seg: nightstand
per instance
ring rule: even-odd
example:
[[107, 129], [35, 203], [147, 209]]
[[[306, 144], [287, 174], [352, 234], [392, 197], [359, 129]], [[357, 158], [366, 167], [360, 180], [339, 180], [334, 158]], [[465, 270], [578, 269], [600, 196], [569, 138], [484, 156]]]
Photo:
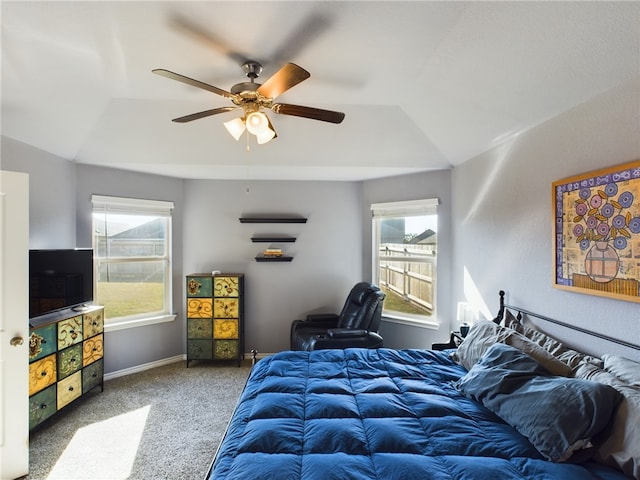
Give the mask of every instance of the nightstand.
[[462, 343], [463, 339], [459, 331], [452, 331], [450, 334], [450, 338], [448, 343], [432, 343], [432, 350], [440, 351], [447, 349], [452, 349], [456, 348]]

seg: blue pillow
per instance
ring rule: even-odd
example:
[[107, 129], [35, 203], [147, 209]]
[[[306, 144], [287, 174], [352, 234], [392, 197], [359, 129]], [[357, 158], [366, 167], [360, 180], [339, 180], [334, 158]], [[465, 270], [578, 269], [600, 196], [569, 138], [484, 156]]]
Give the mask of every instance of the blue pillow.
[[522, 351], [505, 344], [497, 343], [490, 347], [468, 373], [454, 384], [461, 393], [470, 398], [477, 400], [525, 436], [544, 457], [552, 461], [559, 462], [568, 460], [575, 451], [589, 446], [591, 438], [606, 427], [622, 398], [621, 394], [612, 387], [591, 381], [552, 376], [547, 370]]

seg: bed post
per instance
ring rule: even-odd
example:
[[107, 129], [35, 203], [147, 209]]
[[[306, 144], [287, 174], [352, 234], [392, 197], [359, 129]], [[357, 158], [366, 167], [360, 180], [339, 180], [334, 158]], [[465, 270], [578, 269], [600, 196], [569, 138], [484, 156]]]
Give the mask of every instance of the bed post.
[[500, 304], [499, 310], [497, 315], [493, 320], [493, 322], [499, 325], [501, 322], [504, 316], [504, 310], [505, 308], [504, 303], [504, 299], [505, 293], [502, 289], [499, 292], [500, 301], [499, 299], [499, 306]]

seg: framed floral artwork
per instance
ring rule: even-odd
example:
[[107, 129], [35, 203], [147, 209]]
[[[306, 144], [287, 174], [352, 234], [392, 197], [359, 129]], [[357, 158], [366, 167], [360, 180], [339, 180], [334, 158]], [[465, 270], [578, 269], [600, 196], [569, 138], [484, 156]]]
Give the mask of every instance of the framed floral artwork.
[[561, 289], [636, 302], [640, 303], [640, 160], [568, 178], [554, 182], [552, 187], [554, 223], [554, 286]]

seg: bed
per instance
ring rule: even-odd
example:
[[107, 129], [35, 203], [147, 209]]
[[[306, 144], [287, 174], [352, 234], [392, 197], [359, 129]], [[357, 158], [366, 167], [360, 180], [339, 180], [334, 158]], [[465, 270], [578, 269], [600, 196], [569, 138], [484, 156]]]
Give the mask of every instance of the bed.
[[206, 477], [211, 480], [280, 479], [387, 479], [580, 479], [609, 480], [639, 477], [640, 374], [635, 363], [617, 356], [595, 358], [570, 349], [548, 336], [524, 326], [507, 306], [502, 295], [499, 317], [507, 326], [487, 321], [478, 322], [458, 348], [435, 350], [350, 349], [303, 352], [285, 351], [263, 359], [255, 364]]

